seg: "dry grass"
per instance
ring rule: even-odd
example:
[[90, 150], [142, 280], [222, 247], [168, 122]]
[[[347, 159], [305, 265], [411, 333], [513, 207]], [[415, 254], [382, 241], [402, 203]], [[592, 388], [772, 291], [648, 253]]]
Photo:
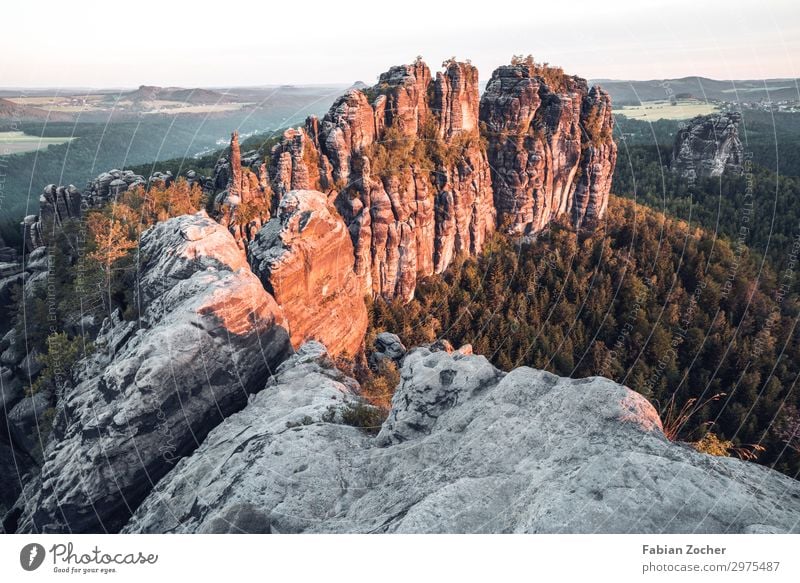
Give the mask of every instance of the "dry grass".
[[746, 461], [755, 461], [760, 453], [766, 449], [762, 446], [757, 444], [751, 444], [739, 446], [735, 446], [732, 441], [720, 439], [717, 435], [709, 431], [698, 441], [691, 444], [697, 451], [710, 455], [724, 457], [730, 457], [735, 456]]
[[718, 393], [702, 401], [696, 398], [690, 398], [679, 408], [675, 400], [675, 394], [671, 397], [666, 406], [661, 412], [663, 431], [666, 437], [671, 441], [677, 441], [681, 432], [696, 413], [707, 405], [720, 399], [726, 395], [726, 393]]

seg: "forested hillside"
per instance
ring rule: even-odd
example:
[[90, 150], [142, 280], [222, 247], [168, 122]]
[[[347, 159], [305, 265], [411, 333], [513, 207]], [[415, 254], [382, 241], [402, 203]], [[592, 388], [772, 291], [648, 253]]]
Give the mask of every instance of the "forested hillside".
[[[628, 386], [648, 397], [672, 426], [678, 439], [699, 440], [707, 433], [744, 447], [743, 451], [794, 476], [800, 468], [796, 437], [792, 438], [792, 428], [796, 429], [798, 397], [793, 388], [800, 356], [795, 330], [798, 300], [779, 295], [783, 275], [754, 261], [745, 246], [733, 247], [706, 232], [622, 198], [612, 197], [605, 225], [593, 234], [583, 235], [557, 223], [534, 242], [519, 246], [499, 235], [478, 259], [464, 258], [442, 276], [424, 280], [410, 304], [374, 302], [371, 309], [372, 330], [393, 330], [410, 347], [444, 336], [456, 345], [468, 343], [502, 369], [526, 365], [573, 377], [604, 375]], [[691, 417], [683, 424], [678, 413], [686, 405]]]

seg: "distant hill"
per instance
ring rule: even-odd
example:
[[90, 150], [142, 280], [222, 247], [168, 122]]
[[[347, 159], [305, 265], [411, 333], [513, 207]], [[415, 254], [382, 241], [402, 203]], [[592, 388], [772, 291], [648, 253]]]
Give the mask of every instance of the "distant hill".
[[9, 100], [0, 98], [0, 123], [12, 121], [46, 121], [57, 122], [72, 121], [73, 117], [67, 113], [59, 112], [51, 112], [35, 107], [20, 105]]
[[677, 98], [693, 97], [702, 100], [722, 100], [732, 102], [749, 102], [767, 100], [777, 101], [788, 100], [800, 100], [800, 86], [797, 79], [733, 80], [718, 80], [702, 77], [693, 76], [684, 78], [640, 81], [636, 80], [618, 80], [600, 79], [592, 80], [591, 83], [600, 85], [609, 92], [615, 105], [638, 104], [642, 102], [668, 99], [672, 94]]
[[195, 104], [207, 104], [236, 102], [240, 100], [235, 96], [207, 89], [194, 88], [164, 87], [142, 85], [137, 90], [119, 95], [119, 100], [129, 100], [133, 102], [149, 102], [159, 100]]

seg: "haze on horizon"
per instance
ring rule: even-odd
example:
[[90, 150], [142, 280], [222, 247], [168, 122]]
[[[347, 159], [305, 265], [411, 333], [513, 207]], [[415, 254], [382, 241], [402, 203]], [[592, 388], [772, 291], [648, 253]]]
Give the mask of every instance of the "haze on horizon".
[[376, 3], [356, 0], [340, 5], [321, 1], [256, 4], [243, 8], [202, 0], [188, 4], [146, 0], [122, 6], [96, 0], [76, 0], [69, 3], [9, 3], [3, 7], [4, 26], [0, 41], [0, 87], [133, 87], [142, 84], [194, 87], [226, 87], [289, 84], [348, 84], [358, 80], [370, 83], [390, 65], [410, 62], [419, 53], [435, 71], [445, 58], [471, 59], [485, 79], [497, 65], [507, 63], [513, 54], [533, 54], [537, 61], [560, 65], [568, 72], [595, 79], [663, 79], [696, 75], [721, 79], [797, 78], [797, 59], [800, 54], [800, 13], [792, 0], [765, 0], [759, 4], [739, 1], [656, 0], [635, 4], [623, 0], [555, 2], [525, 4], [504, 0], [438, 3], [416, 0], [395, 4], [397, 12], [375, 11]]

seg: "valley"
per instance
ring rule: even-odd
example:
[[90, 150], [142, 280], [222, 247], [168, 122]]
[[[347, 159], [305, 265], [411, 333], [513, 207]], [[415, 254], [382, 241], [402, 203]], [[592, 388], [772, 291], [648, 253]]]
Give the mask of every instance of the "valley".
[[[793, 112], [779, 111], [778, 154], [770, 151], [770, 112], [709, 107], [690, 97], [618, 107], [607, 90], [526, 56], [493, 69], [482, 93], [478, 70], [471, 62], [448, 59], [434, 72], [422, 59], [388, 68], [374, 84], [340, 89], [334, 98], [310, 89], [284, 88], [284, 106], [248, 112], [245, 119], [177, 110], [208, 107], [213, 98], [245, 112], [257, 90], [229, 94], [145, 86], [128, 93], [125, 108], [140, 107], [134, 119], [122, 114], [110, 124], [27, 121], [26, 131], [53, 135], [71, 125], [81, 131], [73, 142], [45, 149], [20, 238], [4, 245], [2, 354], [3, 406], [0, 464], [14, 478], [0, 500], [5, 532], [631, 532], [791, 532], [797, 530], [800, 460], [798, 396], [793, 390], [800, 350], [794, 329], [800, 304], [796, 278], [796, 175], [779, 175], [769, 164], [794, 171], [797, 149]], [[46, 181], [59, 153], [86, 177], [86, 187]], [[46, 109], [46, 95], [17, 107]]]

